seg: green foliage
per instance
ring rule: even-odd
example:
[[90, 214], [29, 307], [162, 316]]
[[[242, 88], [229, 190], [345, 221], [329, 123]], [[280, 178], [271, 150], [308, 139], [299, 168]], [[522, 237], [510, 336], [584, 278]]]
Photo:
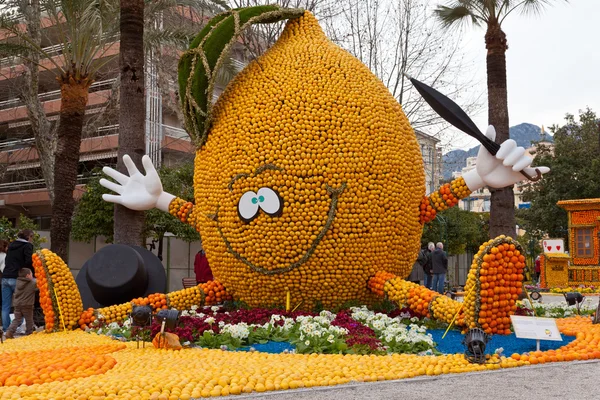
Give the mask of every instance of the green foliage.
[[203, 145], [206, 140], [211, 121], [212, 97], [216, 75], [214, 71], [218, 70], [225, 59], [229, 49], [243, 32], [247, 28], [253, 23], [272, 23], [287, 19], [300, 17], [304, 11], [300, 9], [287, 9], [274, 5], [266, 5], [229, 10], [212, 18], [191, 43], [190, 50], [183, 55], [178, 66], [179, 75], [178, 79], [182, 108], [185, 118], [186, 129], [199, 146]]
[[531, 202], [531, 208], [519, 212], [523, 220], [523, 227], [530, 232], [532, 236], [539, 239], [546, 234], [552, 238], [563, 238], [568, 241], [568, 227], [567, 212], [555, 204], [561, 200], [600, 198], [600, 154], [599, 131], [597, 116], [592, 110], [587, 109], [580, 112], [578, 122], [573, 115], [566, 114], [564, 126], [554, 126], [550, 128], [554, 135], [554, 149], [540, 144], [535, 154], [534, 165], [542, 165], [550, 167], [550, 172], [543, 177], [540, 181], [526, 185], [523, 191], [523, 200]]
[[[76, 207], [73, 220], [72, 236], [74, 240], [89, 242], [97, 236], [105, 236], [107, 243], [112, 242], [113, 236], [113, 220], [114, 204], [106, 202], [102, 199], [102, 194], [111, 192], [99, 184], [102, 175], [97, 174], [86, 184], [86, 192], [79, 201]], [[160, 240], [166, 232], [171, 232], [177, 237], [188, 242], [199, 240], [199, 235], [192, 227], [181, 222], [176, 218], [167, 213], [155, 209], [146, 211], [146, 218], [145, 235]], [[158, 171], [165, 191], [176, 194], [188, 201], [193, 201], [193, 163], [189, 162], [176, 167], [163, 167]]]
[[5, 240], [11, 242], [17, 239], [17, 235], [20, 230], [27, 229], [31, 229], [34, 233], [34, 238], [33, 242], [34, 250], [35, 252], [41, 248], [41, 244], [46, 242], [46, 238], [42, 237], [36, 232], [39, 228], [35, 222], [24, 215], [20, 213], [19, 219], [17, 224], [18, 228], [14, 227], [10, 221], [5, 217], [0, 217], [0, 239]]
[[494, 23], [501, 24], [505, 18], [515, 10], [519, 10], [522, 14], [537, 14], [551, 1], [547, 0], [537, 0], [515, 1], [507, 0], [499, 1], [477, 0], [461, 0], [452, 2], [449, 6], [442, 5], [438, 5], [434, 12], [442, 24], [447, 27], [467, 22], [477, 25]]
[[111, 191], [100, 185], [99, 181], [101, 177], [98, 170], [92, 172], [96, 175], [86, 183], [86, 191], [78, 202], [75, 210], [72, 225], [71, 235], [74, 240], [88, 243], [98, 236], [104, 236], [107, 243], [111, 243], [113, 239], [113, 216], [114, 204], [102, 200], [102, 195], [111, 193]]
[[466, 252], [476, 252], [481, 244], [488, 240], [489, 213], [476, 213], [462, 210], [457, 207], [453, 207], [442, 212], [432, 221], [424, 225], [423, 232], [421, 240], [423, 244], [430, 242], [436, 243], [440, 241], [444, 242], [444, 249], [450, 254], [462, 254]]

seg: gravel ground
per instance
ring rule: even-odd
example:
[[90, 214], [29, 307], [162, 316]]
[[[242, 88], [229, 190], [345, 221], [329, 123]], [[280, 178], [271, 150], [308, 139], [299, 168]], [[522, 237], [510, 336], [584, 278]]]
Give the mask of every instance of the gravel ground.
[[598, 376], [600, 372], [600, 360], [550, 364], [484, 372], [442, 375], [434, 377], [421, 377], [410, 379], [383, 382], [348, 384], [334, 387], [314, 388], [272, 392], [231, 397], [227, 398], [246, 399], [275, 398], [279, 400], [295, 400], [299, 399], [324, 400], [398, 399], [407, 400], [463, 400], [467, 399], [542, 400], [554, 399], [569, 400], [596, 400], [600, 398], [598, 391]]

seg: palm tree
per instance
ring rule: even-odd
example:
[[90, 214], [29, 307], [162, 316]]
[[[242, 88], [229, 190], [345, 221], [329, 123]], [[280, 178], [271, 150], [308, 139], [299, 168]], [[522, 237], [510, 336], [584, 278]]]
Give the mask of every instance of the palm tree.
[[[146, 60], [156, 64], [160, 58], [162, 46], [167, 45], [183, 50], [188, 46], [190, 38], [197, 32], [188, 29], [184, 26], [172, 26], [164, 21], [167, 16], [182, 7], [188, 7], [190, 12], [201, 15], [205, 12], [213, 13], [221, 10], [214, 4], [224, 6], [220, 0], [120, 0], [120, 58], [119, 62], [120, 78], [120, 96], [119, 141], [117, 170], [126, 173], [122, 155], [129, 154], [139, 169], [141, 169], [141, 159], [145, 151], [146, 96], [145, 91], [145, 72], [144, 61]], [[114, 243], [138, 245], [143, 241], [144, 221], [144, 213], [131, 210], [119, 205], [114, 206]]]
[[111, 1], [93, 0], [41, 0], [40, 4], [47, 14], [62, 49], [60, 56], [54, 57], [46, 52], [39, 44], [19, 28], [19, 20], [4, 18], [0, 19], [0, 28], [20, 39], [20, 43], [3, 43], [0, 50], [27, 59], [26, 54], [34, 52], [51, 64], [51, 68], [44, 67], [55, 74], [60, 87], [61, 96], [54, 165], [54, 198], [52, 202], [51, 249], [66, 260], [74, 203], [73, 194], [77, 181], [80, 145], [90, 85], [94, 82], [99, 70], [112, 60], [111, 56], [105, 57], [114, 44], [117, 31], [115, 22], [118, 18], [118, 5]]
[[[508, 48], [506, 35], [502, 29], [502, 24], [506, 17], [518, 10], [524, 13], [538, 13], [553, 0], [454, 0], [449, 6], [439, 5], [435, 12], [444, 26], [449, 27], [467, 21], [475, 25], [486, 25], [485, 41], [487, 52], [486, 60], [487, 68], [488, 110], [488, 122], [496, 128], [496, 142], [501, 143], [509, 138], [509, 121], [507, 101], [506, 66], [506, 59], [505, 55]], [[489, 234], [493, 238], [503, 234], [515, 236], [515, 218], [513, 186], [502, 189], [490, 189], [491, 193], [490, 227]]]

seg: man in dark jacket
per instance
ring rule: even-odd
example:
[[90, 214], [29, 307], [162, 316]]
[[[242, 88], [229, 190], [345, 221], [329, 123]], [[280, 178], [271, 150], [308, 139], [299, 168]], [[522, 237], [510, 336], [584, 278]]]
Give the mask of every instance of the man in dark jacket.
[[433, 242], [429, 242], [426, 249], [423, 250], [424, 263], [422, 265], [425, 275], [424, 286], [430, 289], [432, 288], [433, 275], [432, 274], [432, 254], [435, 249], [435, 245]]
[[10, 324], [10, 315], [13, 295], [16, 289], [17, 279], [19, 275], [19, 269], [26, 268], [33, 270], [32, 260], [33, 248], [32, 242], [34, 235], [32, 230], [26, 229], [18, 232], [18, 239], [11, 243], [8, 247], [8, 251], [5, 260], [5, 267], [3, 273], [1, 284], [2, 304], [2, 327], [5, 332]]
[[19, 270], [19, 276], [17, 280], [17, 285], [14, 298], [14, 312], [15, 316], [6, 333], [6, 337], [9, 339], [13, 338], [17, 328], [19, 327], [24, 319], [26, 323], [26, 335], [33, 333], [33, 311], [35, 299], [35, 292], [38, 290], [35, 278], [33, 278], [32, 270], [28, 268], [23, 268]]
[[446, 254], [443, 250], [443, 245], [441, 242], [437, 242], [436, 248], [433, 252], [431, 256], [432, 260], [432, 267], [433, 279], [432, 290], [434, 290], [443, 295], [444, 291], [445, 278], [448, 266], [448, 259]]

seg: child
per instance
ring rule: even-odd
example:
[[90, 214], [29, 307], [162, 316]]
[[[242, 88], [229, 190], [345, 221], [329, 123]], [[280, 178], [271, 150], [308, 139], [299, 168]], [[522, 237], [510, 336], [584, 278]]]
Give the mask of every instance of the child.
[[15, 317], [8, 329], [6, 333], [6, 338], [12, 339], [17, 328], [21, 325], [23, 318], [25, 318], [26, 326], [26, 335], [33, 333], [33, 312], [35, 297], [35, 293], [37, 289], [36, 281], [33, 277], [32, 272], [29, 268], [23, 268], [19, 270], [13, 304]]

